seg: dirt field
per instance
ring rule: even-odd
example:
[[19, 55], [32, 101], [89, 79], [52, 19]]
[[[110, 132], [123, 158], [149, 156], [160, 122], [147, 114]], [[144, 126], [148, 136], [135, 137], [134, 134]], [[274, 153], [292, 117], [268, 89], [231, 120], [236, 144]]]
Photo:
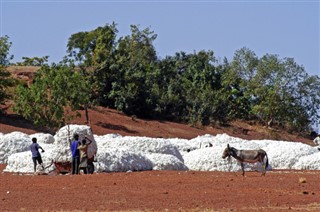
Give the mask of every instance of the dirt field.
[[[320, 171], [279, 171], [269, 171], [265, 177], [256, 172], [247, 172], [245, 177], [242, 177], [240, 172], [233, 173], [215, 172], [173, 171], [152, 171], [121, 173], [104, 173], [89, 175], [80, 175], [76, 176], [68, 175], [51, 176], [47, 175], [21, 175], [9, 173], [1, 173], [0, 178], [1, 185], [0, 190], [0, 205], [1, 211], [129, 211], [259, 211], [320, 211]], [[2, 171], [5, 166], [0, 165]]]

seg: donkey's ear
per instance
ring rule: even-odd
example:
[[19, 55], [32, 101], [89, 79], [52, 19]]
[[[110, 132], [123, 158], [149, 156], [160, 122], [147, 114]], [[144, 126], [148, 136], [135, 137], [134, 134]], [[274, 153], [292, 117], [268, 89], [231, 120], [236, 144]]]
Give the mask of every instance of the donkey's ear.
[[227, 148], [230, 149], [229, 143], [228, 145], [227, 143]]

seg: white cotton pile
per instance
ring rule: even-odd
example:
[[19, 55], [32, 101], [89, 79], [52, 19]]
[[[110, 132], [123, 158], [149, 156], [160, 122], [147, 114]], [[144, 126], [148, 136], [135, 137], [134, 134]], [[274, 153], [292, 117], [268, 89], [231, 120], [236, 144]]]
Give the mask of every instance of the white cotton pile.
[[37, 143], [52, 144], [53, 144], [55, 140], [53, 135], [46, 133], [37, 133], [29, 135], [30, 138], [35, 138], [37, 139]]
[[70, 147], [70, 142], [74, 140], [73, 138], [74, 134], [78, 134], [79, 136], [79, 140], [81, 141], [87, 136], [92, 142], [88, 147], [88, 157], [90, 158], [94, 156], [97, 152], [97, 144], [95, 140], [90, 127], [85, 125], [68, 125], [63, 127], [58, 131], [54, 137], [54, 143], [57, 147], [58, 148], [58, 152], [57, 152], [52, 156], [54, 161], [64, 161], [71, 160]]
[[[14, 172], [29, 173], [33, 173], [33, 164], [31, 151], [24, 151], [26, 152], [15, 153], [9, 156], [8, 158], [7, 165], [5, 171], [8, 172]], [[48, 144], [40, 142], [38, 142], [41, 147], [46, 151], [42, 153], [40, 150], [40, 152], [45, 168], [47, 168], [46, 171], [50, 171], [54, 169], [54, 165], [49, 165], [52, 164], [52, 158], [51, 156], [56, 152], [57, 152], [56, 146], [52, 144]], [[37, 171], [43, 171], [40, 166], [37, 166]]]
[[152, 165], [152, 170], [188, 170], [187, 166], [180, 160], [176, 157], [173, 155], [168, 154], [150, 153], [152, 154], [147, 154], [146, 157], [151, 161]]
[[96, 158], [98, 162], [94, 164], [96, 164], [96, 170], [99, 172], [116, 172], [137, 171], [152, 170], [152, 165], [151, 161], [147, 159], [144, 155], [126, 150], [117, 149], [115, 148], [111, 148], [107, 150], [102, 149], [102, 151], [99, 151]]
[[108, 151], [109, 148], [113, 149], [120, 149], [124, 151], [128, 151], [145, 154], [148, 153], [156, 153], [173, 155], [183, 162], [183, 158], [179, 151], [177, 147], [172, 144], [169, 140], [160, 138], [139, 137], [129, 136], [122, 137], [116, 136], [117, 137], [112, 137], [106, 138], [106, 140], [99, 140], [98, 144], [99, 152], [103, 152]]
[[183, 163], [183, 158], [176, 146], [172, 145], [169, 139], [159, 139], [144, 137], [138, 137], [128, 136], [124, 137], [114, 134], [110, 136], [97, 136], [96, 138], [99, 150], [97, 156], [98, 164], [97, 166], [99, 171], [122, 171], [153, 170], [187, 170]]
[[[54, 137], [54, 141], [52, 144], [52, 137], [45, 134], [27, 135], [22, 133], [0, 134], [0, 161], [8, 163], [5, 171], [14, 172], [30, 172], [33, 168], [29, 146], [31, 143], [31, 136], [37, 137], [40, 145], [44, 147], [46, 152], [41, 154], [45, 165], [50, 164], [51, 160], [60, 161], [70, 160], [71, 156], [68, 139], [72, 137], [75, 132], [79, 134], [81, 139], [86, 134], [93, 142], [90, 150], [92, 155], [98, 150], [95, 164], [97, 172], [119, 172], [132, 171], [155, 170], [183, 170], [206, 171], [240, 171], [241, 167], [239, 163], [231, 157], [228, 159], [222, 159], [222, 153], [228, 144], [234, 148], [251, 150], [256, 149], [264, 149], [267, 153], [271, 169], [295, 169], [320, 170], [320, 151], [313, 147], [302, 143], [296, 142], [265, 140], [256, 140], [250, 141], [230, 136], [226, 134], [199, 136], [189, 140], [176, 138], [170, 139], [126, 136], [122, 136], [118, 134], [109, 134], [101, 136], [93, 136], [89, 127], [80, 125], [69, 125], [60, 129]], [[245, 170], [261, 170], [261, 163], [249, 164], [245, 163]]]
[[29, 150], [29, 146], [32, 144], [31, 139], [27, 134], [20, 132], [14, 132], [7, 134], [2, 134], [4, 135], [0, 136], [0, 163], [7, 163], [7, 160], [9, 156], [15, 153]]
[[[271, 166], [275, 169], [292, 169], [295, 165], [297, 168], [297, 164], [300, 159], [301, 158], [311, 154], [315, 153], [314, 149], [308, 145], [302, 143], [294, 142], [286, 142], [274, 141], [266, 140], [263, 142], [263, 146], [262, 148], [267, 152], [269, 160], [269, 163], [273, 165]], [[303, 169], [302, 167], [298, 169]]]
[[291, 167], [294, 169], [312, 170], [320, 170], [319, 165], [320, 167], [320, 157], [319, 150], [315, 149], [315, 153], [313, 154], [308, 155], [300, 157], [296, 163]]

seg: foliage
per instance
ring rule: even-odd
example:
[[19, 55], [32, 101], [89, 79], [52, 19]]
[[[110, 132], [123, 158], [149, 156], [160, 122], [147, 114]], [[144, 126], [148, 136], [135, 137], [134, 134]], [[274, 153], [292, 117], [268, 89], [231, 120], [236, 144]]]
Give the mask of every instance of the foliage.
[[218, 90], [220, 87], [220, 76], [213, 64], [215, 61], [212, 51], [200, 51], [199, 53], [187, 54], [183, 52], [176, 53], [175, 57], [168, 57], [159, 63], [162, 79], [158, 78], [159, 88], [159, 106], [158, 110], [162, 112], [163, 116], [167, 116], [173, 118], [189, 122], [194, 125], [201, 124], [208, 124], [213, 120], [220, 120], [217, 116], [217, 107], [215, 99], [217, 98]]
[[143, 117], [147, 117], [154, 108], [154, 101], [151, 90], [153, 81], [152, 80], [156, 59], [156, 53], [152, 42], [156, 39], [156, 35], [148, 28], [141, 30], [136, 26], [132, 24], [131, 29], [131, 35], [119, 38], [118, 45], [115, 54], [115, 62], [117, 69], [117, 73], [118, 77], [111, 83], [111, 89], [109, 94], [109, 98], [114, 99], [114, 106], [119, 110], [131, 115], [135, 115]]
[[48, 62], [48, 60], [49, 56], [45, 56], [43, 57], [33, 57], [31, 58], [27, 57], [23, 57], [21, 58], [25, 61], [21, 62], [17, 62], [16, 65], [21, 66], [41, 66]]
[[[310, 125], [318, 123], [319, 99], [319, 78], [315, 76], [309, 77], [302, 66], [297, 65], [292, 58], [281, 59], [276, 55], [267, 54], [258, 59], [251, 50], [244, 48], [236, 52], [233, 60], [229, 79], [233, 77], [234, 82], [232, 87], [238, 101], [238, 107], [241, 111], [245, 105], [244, 109], [249, 112], [246, 117], [248, 119], [257, 119], [265, 123], [272, 122], [279, 126], [285, 127], [292, 130], [299, 131], [305, 131], [309, 129]], [[239, 97], [239, 91], [241, 94]]]
[[[10, 77], [11, 74], [6, 70], [6, 68], [9, 64], [11, 59], [13, 59], [13, 55], [9, 55], [9, 51], [12, 44], [13, 43], [9, 42], [9, 37], [7, 36], [3, 36], [5, 37], [0, 37], [0, 105], [4, 104], [5, 102], [10, 96], [6, 91], [7, 88], [12, 85], [12, 80]], [[0, 113], [2, 112], [1, 110]]]
[[68, 41], [67, 48], [68, 56], [78, 62], [80, 66], [89, 67], [99, 67], [103, 62], [107, 61], [109, 56], [112, 55], [114, 50], [116, 34], [118, 32], [115, 23], [109, 25], [107, 24], [103, 27], [98, 27], [97, 29], [87, 32], [81, 32], [71, 35]]
[[[320, 96], [320, 80], [318, 76], [308, 76], [303, 67], [298, 65], [292, 58], [281, 58], [277, 55], [267, 54], [259, 58], [252, 50], [245, 48], [237, 50], [230, 62], [225, 58], [222, 62], [218, 62], [212, 50], [189, 53], [178, 52], [173, 56], [167, 56], [162, 59], [158, 58], [153, 44], [158, 36], [149, 28], [141, 29], [135, 25], [131, 25], [131, 34], [117, 39], [116, 23], [112, 23], [87, 32], [81, 32], [71, 35], [68, 41], [67, 48], [68, 55], [62, 64], [50, 66], [43, 64], [47, 58], [24, 58], [27, 65], [41, 63], [42, 67], [30, 89], [21, 86], [17, 88], [16, 110], [27, 118], [34, 119], [36, 123], [56, 126], [64, 122], [67, 118], [64, 112], [67, 107], [75, 111], [81, 107], [86, 108], [93, 102], [102, 106], [115, 108], [129, 115], [134, 115], [141, 117], [164, 119], [187, 122], [193, 125], [224, 124], [237, 119], [258, 121], [264, 124], [273, 123], [281, 127], [296, 131], [304, 131], [309, 130], [312, 124], [319, 124]], [[73, 63], [80, 67], [76, 72]]]
[[0, 64], [3, 66], [8, 66], [10, 64], [10, 60], [14, 59], [13, 58], [13, 55], [10, 55], [9, 52], [10, 48], [12, 44], [12, 42], [9, 42], [9, 38], [6, 34], [6, 36], [0, 37]]
[[72, 112], [80, 109], [88, 104], [90, 91], [87, 82], [79, 72], [74, 71], [74, 67], [62, 64], [43, 65], [39, 71], [38, 71], [33, 83], [29, 88], [19, 85], [16, 90], [16, 95], [14, 99], [15, 104], [14, 109], [17, 113], [28, 119], [33, 121], [37, 125], [52, 128], [63, 125], [66, 121], [72, 118], [71, 113], [65, 113], [66, 110], [71, 109]]
[[116, 67], [114, 57], [114, 53], [116, 45], [116, 33], [118, 33], [115, 22], [110, 25], [106, 24], [106, 25], [93, 30], [88, 32], [81, 32], [74, 34], [69, 38], [67, 46], [68, 58], [65, 60], [71, 61], [75, 61], [82, 70], [83, 75], [85, 75], [89, 83], [92, 98], [89, 99], [93, 103], [97, 102], [105, 106], [109, 104], [110, 106], [110, 101], [114, 102], [108, 98], [108, 94], [111, 89], [113, 78], [116, 71]]
[[295, 130], [307, 130], [311, 124], [318, 122], [319, 98], [319, 78], [314, 76], [310, 77], [305, 73], [304, 69], [289, 58], [281, 59], [276, 55], [265, 55], [258, 59], [253, 51], [247, 48], [243, 48], [236, 51], [231, 62], [224, 59], [223, 63], [218, 64], [212, 51], [202, 51], [189, 54], [180, 51], [173, 56], [168, 56], [161, 60], [158, 59], [153, 44], [157, 36], [148, 28], [141, 30], [135, 25], [131, 25], [131, 35], [125, 36], [116, 40], [117, 30], [114, 23], [88, 32], [82, 32], [72, 35], [69, 40], [68, 47], [69, 56], [73, 58], [79, 63], [87, 67], [93, 67], [94, 71], [90, 78], [94, 98], [100, 105], [115, 108], [128, 114], [143, 117], [154, 117], [188, 122], [194, 125], [216, 123], [226, 123], [233, 119], [256, 120], [266, 123], [272, 120], [275, 124]]

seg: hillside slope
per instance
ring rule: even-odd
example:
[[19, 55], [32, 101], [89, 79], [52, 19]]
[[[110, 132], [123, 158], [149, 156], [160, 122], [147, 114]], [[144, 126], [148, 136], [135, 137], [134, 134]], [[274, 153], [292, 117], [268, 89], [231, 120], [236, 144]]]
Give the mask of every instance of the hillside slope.
[[[232, 123], [228, 126], [224, 127], [214, 127], [210, 126], [200, 127], [194, 127], [184, 124], [166, 121], [152, 120], [146, 120], [128, 116], [118, 111], [111, 109], [100, 107], [96, 107], [89, 110], [89, 117], [94, 134], [101, 135], [112, 133], [116, 133], [125, 136], [143, 136], [159, 138], [176, 138], [174, 137], [190, 139], [202, 135], [209, 134], [214, 135], [223, 133], [249, 140], [258, 139], [264, 139], [281, 140], [302, 142], [308, 144], [313, 145], [312, 140], [301, 136], [290, 134], [286, 132], [267, 128], [267, 127], [256, 125], [250, 125], [244, 122], [238, 121]], [[9, 133], [15, 131], [19, 131], [31, 134], [42, 131], [41, 129], [37, 128], [30, 122], [15, 114], [8, 108], [7, 114], [0, 117], [0, 132], [5, 133]], [[67, 124], [85, 124], [85, 118], [84, 111], [80, 111], [81, 117], [75, 119]]]
[[[298, 135], [289, 134], [288, 132], [268, 128], [264, 126], [253, 125], [240, 121], [230, 123], [230, 126], [225, 127], [215, 126], [202, 127], [198, 128], [184, 124], [165, 121], [149, 120], [145, 120], [127, 116], [121, 112], [111, 109], [100, 107], [96, 107], [93, 109], [89, 110], [89, 116], [92, 128], [95, 134], [100, 135], [111, 133], [117, 133], [121, 135], [157, 137], [170, 138], [176, 137], [190, 139], [200, 135], [209, 134], [214, 135], [224, 133], [237, 137], [250, 140], [257, 139], [269, 139], [276, 140], [297, 141], [313, 145], [312, 140]], [[7, 114], [0, 117], [0, 132], [7, 133], [14, 131], [20, 131], [30, 134], [42, 131], [34, 127], [32, 123], [25, 120], [11, 111], [8, 103]], [[13, 66], [8, 69], [14, 78], [20, 79], [30, 83], [34, 77], [35, 72], [40, 68], [29, 66], [25, 67]], [[84, 111], [80, 111], [82, 115], [81, 118], [74, 119], [70, 124], [85, 124], [85, 118]]]

